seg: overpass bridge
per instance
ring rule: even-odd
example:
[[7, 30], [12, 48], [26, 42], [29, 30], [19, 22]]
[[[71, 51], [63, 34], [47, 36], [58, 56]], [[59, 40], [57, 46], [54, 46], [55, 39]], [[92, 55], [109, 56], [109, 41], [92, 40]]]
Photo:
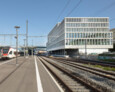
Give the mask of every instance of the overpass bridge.
[[[30, 46], [26, 47], [24, 46], [20, 46], [17, 48], [21, 51], [20, 52], [24, 53], [25, 50], [25, 53], [29, 53], [27, 54], [31, 55], [33, 54], [31, 53], [36, 54], [40, 51], [46, 51], [46, 46]], [[5, 47], [11, 47], [16, 48], [16, 46], [0, 46], [0, 52], [2, 48]]]

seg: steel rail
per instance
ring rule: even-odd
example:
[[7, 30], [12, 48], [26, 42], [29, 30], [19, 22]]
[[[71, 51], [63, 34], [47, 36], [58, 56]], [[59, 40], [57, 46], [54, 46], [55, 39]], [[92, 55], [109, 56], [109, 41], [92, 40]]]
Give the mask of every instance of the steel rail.
[[47, 66], [47, 64], [45, 64], [43, 60], [40, 58], [39, 59], [42, 63], [50, 72], [54, 77], [61, 85], [61, 87], [62, 85], [65, 90], [65, 92], [72, 92], [72, 91], [63, 81], [60, 77]]
[[69, 76], [76, 81], [78, 81], [86, 87], [92, 90], [94, 91], [92, 92], [108, 92], [108, 90], [100, 87], [97, 85], [96, 85], [93, 83], [85, 79], [81, 78], [77, 76], [72, 72], [67, 69], [64, 68], [58, 65], [43, 58], [41, 59], [43, 59], [47, 62], [55, 67]]
[[[85, 71], [98, 75], [103, 77], [106, 78], [110, 79], [115, 81], [115, 77], [112, 77], [115, 76], [115, 73], [112, 73], [100, 70], [93, 68], [88, 67], [81, 65], [79, 65], [74, 63], [72, 64], [71, 62], [67, 62], [59, 61], [58, 62], [71, 66]], [[111, 77], [112, 74], [114, 76]], [[102, 73], [97, 73], [99, 72], [101, 72]], [[108, 75], [105, 75], [106, 73]], [[105, 74], [103, 74], [104, 72]], [[91, 70], [90, 71], [90, 69], [91, 69]], [[98, 71], [98, 72], [97, 72], [97, 71]]]
[[110, 67], [114, 67], [115, 69], [115, 63], [109, 62], [98, 61], [92, 60], [78, 59], [74, 59], [68, 58], [70, 59], [56, 57], [51, 57], [53, 58], [61, 60], [63, 60], [75, 62], [88, 64], [97, 65], [105, 66]]

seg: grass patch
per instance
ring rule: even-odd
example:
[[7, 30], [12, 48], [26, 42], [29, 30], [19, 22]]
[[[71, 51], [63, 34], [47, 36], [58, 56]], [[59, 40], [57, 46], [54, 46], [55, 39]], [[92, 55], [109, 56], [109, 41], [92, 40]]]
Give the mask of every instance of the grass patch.
[[101, 61], [111, 62], [115, 62], [115, 60], [113, 59], [106, 59], [108, 60], [103, 60]]
[[111, 67], [107, 67], [99, 65], [93, 65], [89, 64], [85, 64], [83, 65], [87, 65], [91, 67], [95, 67], [98, 68], [109, 71], [115, 71], [115, 68]]
[[103, 67], [104, 70], [113, 71], [115, 71], [115, 68], [107, 67]]

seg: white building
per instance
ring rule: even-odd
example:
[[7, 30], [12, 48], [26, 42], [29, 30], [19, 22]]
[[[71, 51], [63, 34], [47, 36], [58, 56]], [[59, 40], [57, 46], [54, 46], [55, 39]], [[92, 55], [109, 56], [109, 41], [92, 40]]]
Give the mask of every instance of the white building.
[[48, 35], [47, 50], [49, 53], [63, 55], [63, 54], [72, 55], [77, 55], [79, 53], [83, 53], [87, 52], [87, 54], [93, 53], [97, 53], [108, 52], [109, 47], [110, 48], [113, 48], [113, 42], [112, 44], [113, 36], [112, 32], [109, 31], [109, 18], [107, 17], [67, 17], [60, 23], [56, 24], [56, 25], [51, 31]]

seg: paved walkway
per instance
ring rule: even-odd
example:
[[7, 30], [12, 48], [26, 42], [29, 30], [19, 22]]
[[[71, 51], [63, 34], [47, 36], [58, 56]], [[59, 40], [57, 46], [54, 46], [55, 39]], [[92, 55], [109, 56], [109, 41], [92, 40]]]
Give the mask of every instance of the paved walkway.
[[[40, 84], [36, 84], [38, 83], [38, 78], [36, 77], [40, 77], [41, 85], [41, 86], [43, 90], [43, 92], [60, 92], [59, 88], [57, 86], [54, 82], [51, 77], [45, 69], [39, 60], [39, 59], [36, 58], [36, 62], [38, 62], [35, 64], [35, 58], [33, 57], [26, 58], [22, 57], [19, 57], [18, 60], [19, 65], [17, 67], [15, 64], [15, 59], [10, 60], [2, 62], [4, 63], [5, 62], [9, 62], [4, 64], [0, 63], [1, 64], [3, 65], [0, 65], [0, 92], [42, 92], [38, 90], [40, 89], [38, 89]], [[36, 74], [36, 72], [36, 64], [37, 64], [38, 70]], [[37, 76], [35, 75], [38, 73], [41, 75]]]

